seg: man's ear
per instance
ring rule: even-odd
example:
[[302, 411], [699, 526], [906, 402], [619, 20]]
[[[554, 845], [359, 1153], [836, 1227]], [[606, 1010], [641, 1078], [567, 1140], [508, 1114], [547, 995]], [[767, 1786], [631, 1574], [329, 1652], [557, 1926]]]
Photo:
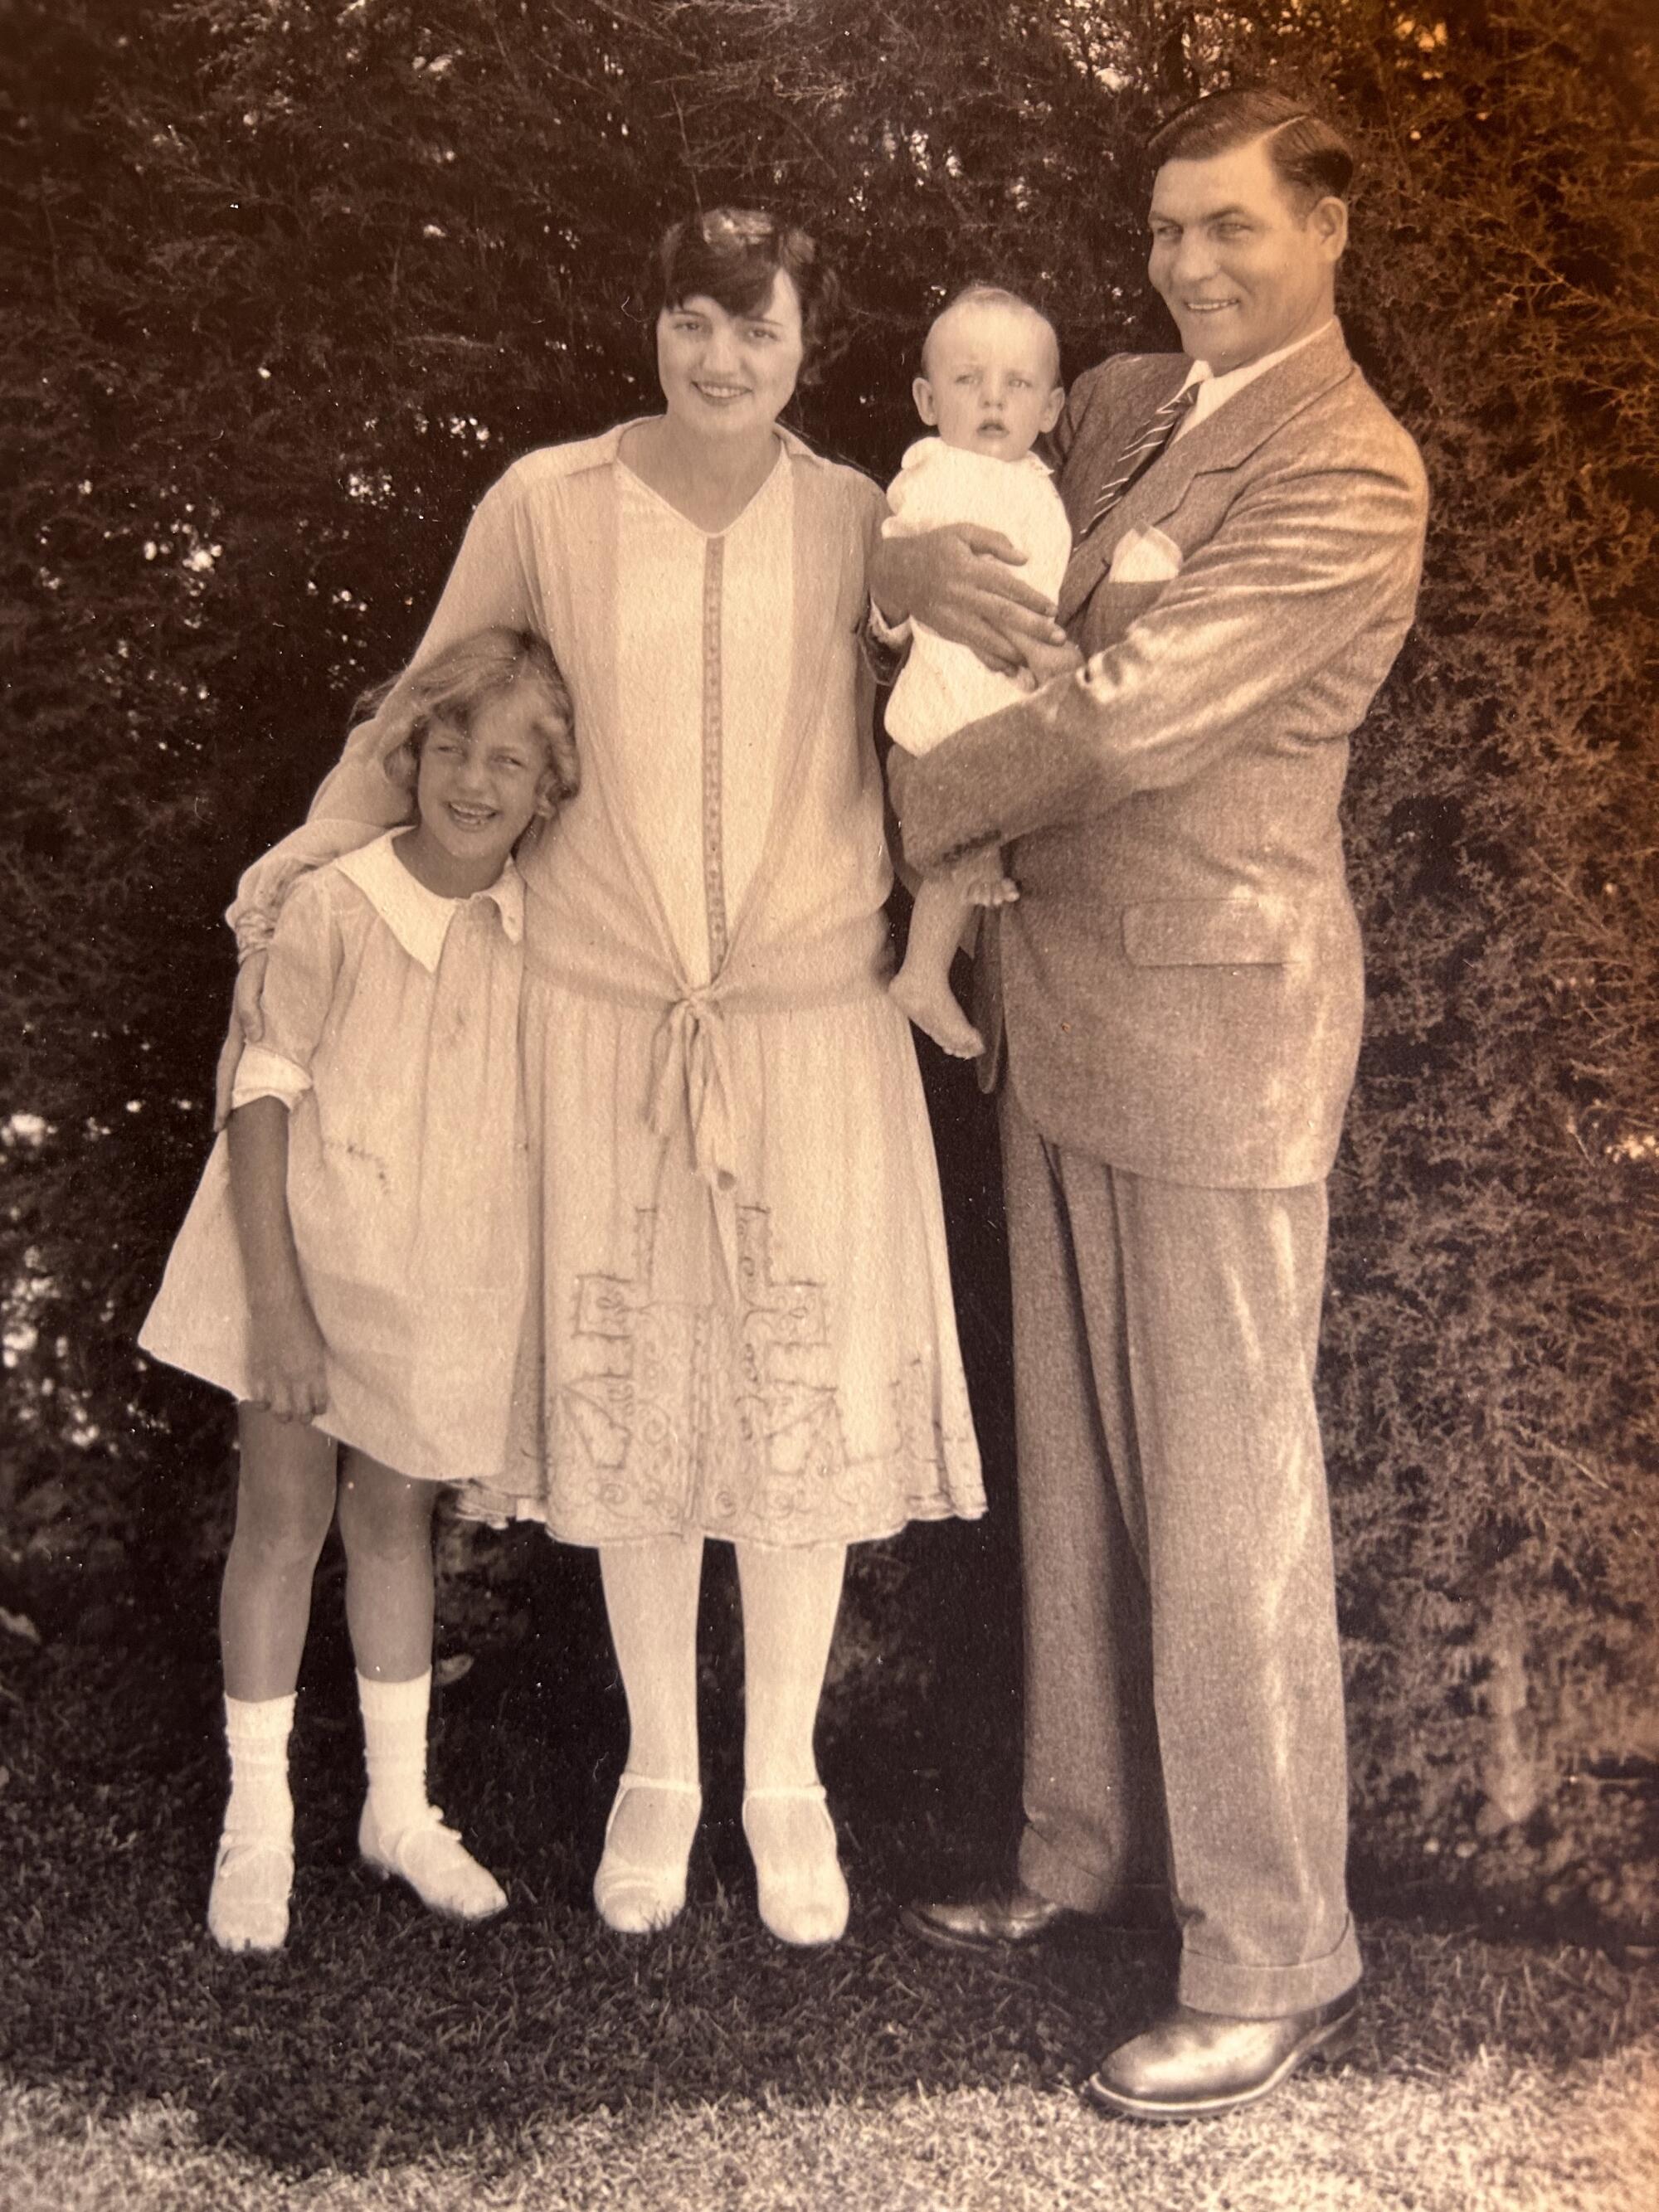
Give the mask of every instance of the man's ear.
[[913, 381], [912, 390], [914, 400], [921, 420], [929, 426], [936, 426], [939, 419], [937, 403], [930, 381], [924, 376], [918, 375]]
[[1334, 196], [1327, 196], [1314, 205], [1306, 220], [1319, 240], [1325, 256], [1334, 266], [1340, 258], [1347, 243], [1348, 231], [1348, 210], [1346, 203]]
[[1056, 384], [1045, 403], [1040, 422], [1040, 430], [1046, 434], [1053, 429], [1063, 410], [1066, 396], [1063, 386]]

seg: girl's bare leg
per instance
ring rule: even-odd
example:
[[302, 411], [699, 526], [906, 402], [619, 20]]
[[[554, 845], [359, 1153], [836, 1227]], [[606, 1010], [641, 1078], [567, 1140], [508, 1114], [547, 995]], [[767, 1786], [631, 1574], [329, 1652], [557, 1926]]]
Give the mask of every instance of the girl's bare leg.
[[488, 1917], [506, 1905], [505, 1893], [428, 1802], [426, 1775], [434, 1612], [431, 1522], [438, 1486], [404, 1476], [354, 1448], [344, 1454], [339, 1491], [340, 1524], [347, 1559], [346, 1608], [357, 1672], [368, 1785], [358, 1838], [363, 1857], [378, 1872], [402, 1876], [430, 1909], [467, 1921]]
[[687, 1864], [700, 1813], [696, 1644], [703, 1539], [698, 1534], [600, 1547], [601, 1571], [611, 1636], [628, 1703], [630, 1744], [624, 1774], [608, 1822], [604, 1854], [593, 1884], [596, 1905], [607, 1923], [626, 1933], [644, 1933], [670, 1922], [683, 1905]]
[[438, 1486], [404, 1476], [354, 1449], [343, 1454], [339, 1489], [339, 1520], [348, 1564], [346, 1604], [348, 1623], [359, 1674], [373, 1682], [408, 1683], [427, 1674], [431, 1663], [434, 1613], [434, 1577], [431, 1526]]
[[333, 1440], [305, 1424], [277, 1419], [262, 1408], [245, 1404], [239, 1407], [240, 1462], [235, 1528], [222, 1585], [220, 1620], [225, 1690], [233, 1699], [254, 1703], [293, 1694], [308, 1626], [314, 1570], [335, 1511], [337, 1447]]
[[264, 1952], [280, 1948], [286, 1937], [293, 1870], [293, 1808], [288, 1778], [288, 1751], [299, 1667], [308, 1625], [314, 1568], [334, 1512], [336, 1446], [306, 1424], [277, 1419], [260, 1407], [240, 1407], [240, 1457], [236, 1523], [222, 1587], [220, 1621], [231, 1785], [208, 1911], [209, 1929], [222, 1948]]

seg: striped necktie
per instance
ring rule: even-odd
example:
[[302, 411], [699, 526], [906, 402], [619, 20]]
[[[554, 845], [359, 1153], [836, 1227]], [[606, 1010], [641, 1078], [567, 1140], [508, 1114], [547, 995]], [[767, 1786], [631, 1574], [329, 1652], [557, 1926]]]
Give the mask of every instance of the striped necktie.
[[1179, 425], [1195, 402], [1203, 380], [1198, 379], [1188, 382], [1160, 405], [1120, 459], [1113, 476], [1102, 488], [1081, 536], [1088, 537], [1170, 444]]

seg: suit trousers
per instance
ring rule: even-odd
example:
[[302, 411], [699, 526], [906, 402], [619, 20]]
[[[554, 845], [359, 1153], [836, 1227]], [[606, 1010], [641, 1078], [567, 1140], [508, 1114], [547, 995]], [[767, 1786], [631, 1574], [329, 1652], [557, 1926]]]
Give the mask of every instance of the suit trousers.
[[1026, 1646], [1024, 1880], [1042, 1895], [1085, 1911], [1102, 1910], [1131, 1883], [1167, 1882], [1182, 1934], [1179, 1997], [1199, 2010], [1267, 2018], [1328, 2002], [1358, 1979], [1360, 1960], [1346, 1899], [1346, 1760], [1328, 1506], [1312, 1384], [1323, 1282], [1328, 1205], [1323, 1185], [1276, 1190], [1200, 1188], [1150, 1180], [1042, 1139], [1004, 1080], [1000, 1103], [1012, 1277], [1018, 1474]]

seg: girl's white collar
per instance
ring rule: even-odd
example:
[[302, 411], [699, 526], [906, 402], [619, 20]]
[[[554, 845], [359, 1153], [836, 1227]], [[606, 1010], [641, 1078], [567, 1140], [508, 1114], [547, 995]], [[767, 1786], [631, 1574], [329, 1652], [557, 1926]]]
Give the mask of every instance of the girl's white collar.
[[[406, 953], [429, 973], [436, 972], [451, 922], [458, 908], [470, 901], [441, 896], [418, 882], [393, 849], [397, 839], [409, 833], [401, 827], [342, 857], [335, 865], [363, 895]], [[524, 883], [511, 857], [494, 884], [473, 896], [490, 902], [499, 909], [503, 932], [510, 942], [520, 942], [523, 929]]]

